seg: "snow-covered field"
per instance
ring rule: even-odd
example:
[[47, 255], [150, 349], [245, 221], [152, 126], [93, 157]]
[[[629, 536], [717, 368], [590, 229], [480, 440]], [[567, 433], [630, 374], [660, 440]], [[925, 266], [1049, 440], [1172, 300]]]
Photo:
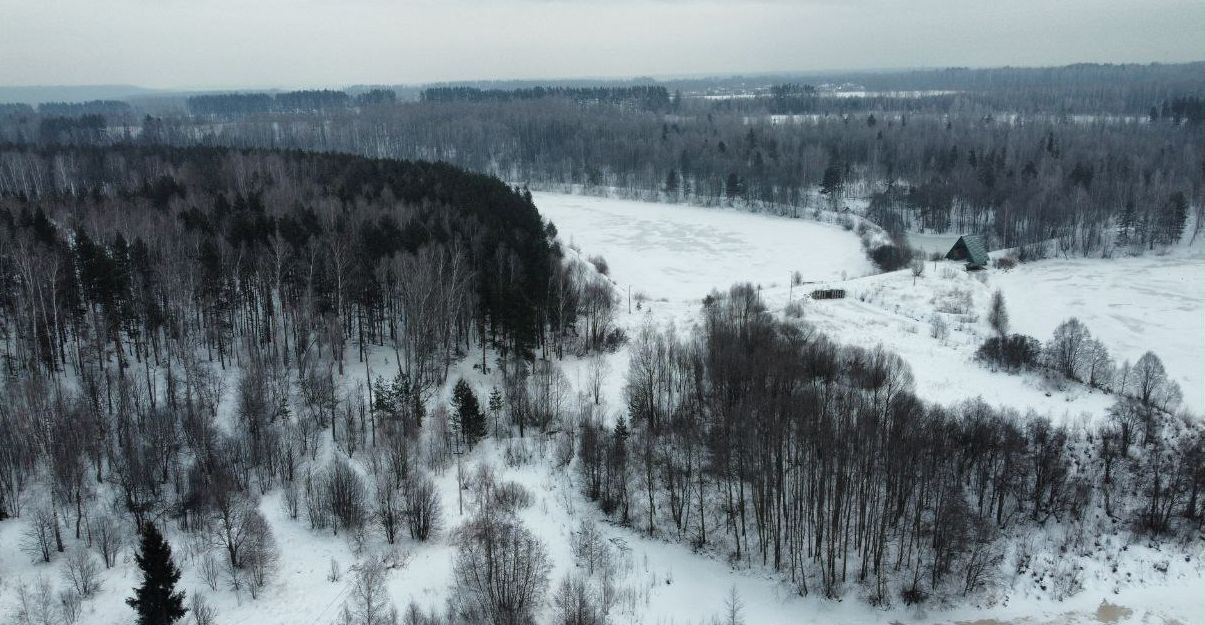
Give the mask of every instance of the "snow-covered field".
[[[1184, 389], [1186, 405], [1199, 415], [1205, 408], [1205, 256], [1199, 250], [1174, 255], [1116, 259], [1051, 260], [1022, 265], [1009, 272], [990, 270], [970, 275], [953, 262], [926, 263], [925, 273], [915, 280], [908, 270], [875, 276], [854, 234], [835, 226], [806, 220], [713, 209], [537, 192], [535, 199], [540, 212], [556, 224], [562, 238], [581, 248], [583, 256], [603, 255], [622, 294], [628, 286], [652, 299], [644, 315], [688, 329], [697, 317], [700, 299], [714, 287], [723, 290], [740, 280], [760, 285], [767, 303], [776, 311], [821, 285], [847, 289], [847, 299], [805, 303], [805, 318], [842, 342], [867, 346], [881, 344], [902, 355], [912, 366], [919, 394], [930, 400], [954, 402], [982, 396], [988, 403], [1033, 409], [1065, 422], [1101, 416], [1114, 400], [1105, 394], [1075, 385], [1056, 388], [1036, 376], [1002, 375], [973, 361], [974, 351], [989, 334], [985, 313], [992, 292], [999, 287], [1005, 293], [1013, 329], [1045, 341], [1061, 321], [1077, 315], [1121, 362], [1154, 350]], [[935, 313], [947, 323], [950, 332], [944, 340], [931, 337], [930, 322]], [[919, 237], [934, 250], [955, 239], [947, 234]], [[790, 288], [790, 273], [799, 270], [806, 284]], [[947, 312], [959, 309], [958, 298], [970, 298], [966, 313]]]
[[675, 304], [688, 300], [698, 303], [711, 289], [725, 290], [734, 283], [746, 281], [762, 285], [787, 284], [793, 271], [800, 271], [805, 281], [828, 281], [871, 274], [874, 270], [860, 248], [857, 236], [839, 227], [784, 217], [757, 215], [729, 210], [536, 192], [534, 198], [540, 213], [557, 225], [563, 239], [581, 248], [584, 255], [602, 255], [607, 261], [621, 291], [630, 285], [634, 294], [639, 291], [654, 300], [667, 299]]
[[1205, 414], [1205, 257], [1199, 249], [1170, 255], [1121, 258], [1113, 260], [1083, 259], [1053, 260], [1021, 265], [1011, 272], [993, 273], [991, 283], [1002, 290], [1011, 305], [1011, 319], [1016, 330], [1041, 338], [1048, 337], [1059, 322], [1070, 316], [1077, 316], [1110, 350], [1119, 364], [1124, 360], [1135, 361], [1146, 351], [1154, 351], [1163, 361], [1169, 373], [1183, 388], [1185, 404], [1198, 414]]

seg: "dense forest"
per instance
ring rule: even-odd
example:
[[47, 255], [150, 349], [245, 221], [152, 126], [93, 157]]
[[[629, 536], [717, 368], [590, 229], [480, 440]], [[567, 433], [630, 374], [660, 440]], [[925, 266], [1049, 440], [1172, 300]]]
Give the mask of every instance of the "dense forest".
[[[648, 326], [634, 338], [626, 380], [627, 418], [605, 426], [591, 409], [583, 412], [576, 431], [577, 468], [583, 492], [616, 520], [653, 535], [671, 536], [705, 550], [718, 547], [736, 561], [757, 562], [787, 575], [800, 593], [839, 597], [853, 584], [874, 604], [921, 603], [933, 598], [967, 595], [1005, 583], [999, 576], [1006, 557], [1021, 575], [1029, 565], [1019, 537], [1057, 527], [1065, 553], [1100, 556], [1100, 536], [1123, 529], [1147, 536], [1194, 540], [1205, 518], [1200, 502], [1205, 482], [1205, 430], [1199, 420], [1172, 416], [1177, 394], [1153, 355], [1126, 374], [1115, 409], [1097, 426], [1084, 429], [1052, 423], [1048, 417], [994, 408], [979, 400], [952, 406], [933, 405], [915, 396], [909, 364], [887, 350], [841, 346], [798, 320], [770, 315], [751, 284], [708, 296], [697, 329], [684, 335]], [[1088, 360], [1082, 329], [1069, 357], [1066, 339], [1057, 335], [1046, 348], [1054, 362], [1071, 361], [1077, 369]], [[1083, 580], [1071, 567], [1052, 575], [1057, 597], [1073, 594]]]
[[[257, 507], [261, 495], [281, 488], [290, 519], [358, 540], [379, 528], [391, 546], [403, 532], [425, 541], [440, 527], [440, 499], [428, 475], [486, 434], [485, 407], [497, 416], [504, 400], [519, 436], [558, 420], [562, 408], [551, 389], [565, 389], [565, 377], [549, 358], [614, 345], [623, 338], [610, 326], [613, 288], [583, 261], [561, 251], [554, 227], [540, 219], [528, 191], [444, 164], [366, 159], [344, 155], [157, 146], [45, 147], [1, 145], [0, 167], [0, 519], [22, 523], [21, 549], [37, 563], [64, 558], [74, 589], [64, 591], [62, 607], [43, 590], [18, 587], [21, 602], [40, 601], [41, 623], [76, 623], [80, 602], [96, 593], [100, 565], [110, 569], [134, 532], [143, 535], [143, 550], [163, 550], [156, 528], [172, 522], [179, 531], [220, 548], [199, 564], [207, 584], [258, 597], [271, 581], [280, 556], [271, 527]], [[456, 363], [476, 360], [479, 351], [481, 372], [499, 369], [507, 391], [480, 403], [465, 383], [457, 385], [452, 416], [438, 396]], [[213, 612], [194, 592], [193, 613]]]
[[850, 97], [806, 83], [756, 83], [745, 92], [713, 98], [662, 86], [527, 86], [510, 89], [450, 85], [426, 89], [418, 102], [397, 102], [386, 89], [351, 95], [331, 91], [190, 96], [184, 114], [165, 114], [103, 127], [95, 113], [81, 116], [11, 112], [0, 117], [0, 135], [15, 142], [90, 143], [137, 140], [149, 143], [228, 145], [249, 148], [284, 148], [352, 153], [371, 157], [438, 160], [538, 188], [582, 188], [666, 200], [721, 204], [802, 216], [810, 210], [871, 204], [871, 218], [889, 228], [987, 234], [994, 249], [1059, 240], [1065, 253], [1092, 254], [1148, 249], [1176, 241], [1190, 222], [1194, 236], [1200, 231], [1205, 161], [1201, 125], [1205, 108], [1205, 85], [1191, 79], [1193, 66], [1075, 66], [1045, 70], [951, 70], [861, 77], [883, 87], [932, 91], [881, 91]]

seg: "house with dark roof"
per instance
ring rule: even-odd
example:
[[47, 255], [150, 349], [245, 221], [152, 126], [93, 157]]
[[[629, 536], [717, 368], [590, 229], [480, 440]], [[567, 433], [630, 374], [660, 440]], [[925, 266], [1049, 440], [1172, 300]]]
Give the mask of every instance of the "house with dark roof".
[[990, 260], [983, 237], [976, 235], [962, 235], [955, 243], [946, 256], [947, 259], [966, 261], [966, 267], [969, 271], [985, 268]]

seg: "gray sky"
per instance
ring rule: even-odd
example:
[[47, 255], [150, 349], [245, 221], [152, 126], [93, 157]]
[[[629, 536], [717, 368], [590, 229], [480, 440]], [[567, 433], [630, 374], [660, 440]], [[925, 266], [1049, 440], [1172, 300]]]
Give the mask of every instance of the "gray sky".
[[1175, 62], [1205, 59], [1205, 0], [335, 0], [0, 0], [0, 85], [127, 83], [162, 88], [306, 87], [375, 83], [412, 83], [444, 80], [740, 73], [799, 70], [897, 68], [923, 66], [1051, 65], [1078, 62]]

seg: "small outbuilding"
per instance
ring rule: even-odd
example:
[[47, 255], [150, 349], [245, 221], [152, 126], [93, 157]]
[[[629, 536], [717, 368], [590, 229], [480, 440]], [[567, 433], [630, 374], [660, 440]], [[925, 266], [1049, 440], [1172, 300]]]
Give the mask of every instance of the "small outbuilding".
[[955, 243], [946, 256], [947, 259], [966, 261], [966, 268], [972, 270], [981, 269], [987, 266], [990, 260], [983, 237], [976, 235], [962, 235]]

